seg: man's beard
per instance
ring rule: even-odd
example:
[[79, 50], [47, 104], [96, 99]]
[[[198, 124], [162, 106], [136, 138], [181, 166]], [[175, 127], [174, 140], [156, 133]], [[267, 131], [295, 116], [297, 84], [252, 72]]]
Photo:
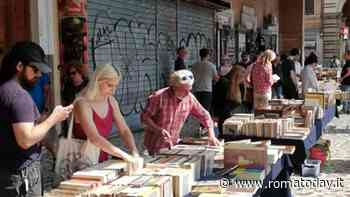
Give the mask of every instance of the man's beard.
[[33, 78], [33, 80], [28, 80], [26, 76], [25, 77], [24, 73], [20, 73], [22, 74], [19, 77], [19, 81], [22, 87], [23, 85], [23, 88], [28, 89], [26, 90], [33, 88], [35, 85], [38, 79], [37, 77]]

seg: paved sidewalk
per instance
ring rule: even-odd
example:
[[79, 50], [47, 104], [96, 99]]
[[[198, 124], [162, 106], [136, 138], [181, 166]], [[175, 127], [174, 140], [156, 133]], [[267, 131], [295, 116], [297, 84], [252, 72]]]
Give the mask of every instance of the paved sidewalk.
[[[306, 180], [319, 181], [324, 181], [322, 180], [330, 181], [334, 180], [334, 185], [330, 187], [308, 188], [293, 188], [292, 190], [293, 196], [298, 197], [306, 196], [309, 197], [319, 197], [323, 196], [342, 197], [350, 196], [350, 133], [350, 115], [341, 115], [339, 119], [335, 118], [328, 126], [324, 135], [323, 136], [324, 139], [329, 139], [331, 142], [331, 158], [325, 165], [321, 170], [321, 174], [318, 180], [317, 179], [309, 178]], [[343, 183], [343, 188], [339, 183], [337, 188], [337, 179], [340, 180], [340, 178], [344, 180]], [[299, 180], [302, 178], [298, 176], [292, 176], [290, 180]]]

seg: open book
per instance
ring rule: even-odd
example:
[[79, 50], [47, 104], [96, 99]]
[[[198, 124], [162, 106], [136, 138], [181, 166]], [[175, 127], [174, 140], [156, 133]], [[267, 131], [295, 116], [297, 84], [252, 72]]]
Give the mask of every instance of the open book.
[[274, 81], [279, 81], [280, 79], [280, 77], [276, 74], [275, 73], [272, 77]]

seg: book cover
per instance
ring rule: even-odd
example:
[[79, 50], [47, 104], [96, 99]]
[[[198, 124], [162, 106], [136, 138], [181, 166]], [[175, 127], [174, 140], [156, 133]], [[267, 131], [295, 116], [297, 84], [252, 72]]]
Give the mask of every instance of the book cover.
[[255, 145], [247, 144], [227, 144], [225, 145], [224, 156], [224, 168], [228, 168], [232, 167], [236, 165], [245, 166], [257, 166], [261, 168], [265, 168], [266, 167], [267, 159], [267, 152], [266, 147], [260, 147]]

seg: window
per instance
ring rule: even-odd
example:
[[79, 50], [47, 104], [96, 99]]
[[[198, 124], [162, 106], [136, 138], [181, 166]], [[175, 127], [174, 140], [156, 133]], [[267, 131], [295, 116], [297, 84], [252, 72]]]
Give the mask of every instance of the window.
[[315, 8], [314, 4], [314, 0], [305, 0], [305, 15], [314, 15]]

